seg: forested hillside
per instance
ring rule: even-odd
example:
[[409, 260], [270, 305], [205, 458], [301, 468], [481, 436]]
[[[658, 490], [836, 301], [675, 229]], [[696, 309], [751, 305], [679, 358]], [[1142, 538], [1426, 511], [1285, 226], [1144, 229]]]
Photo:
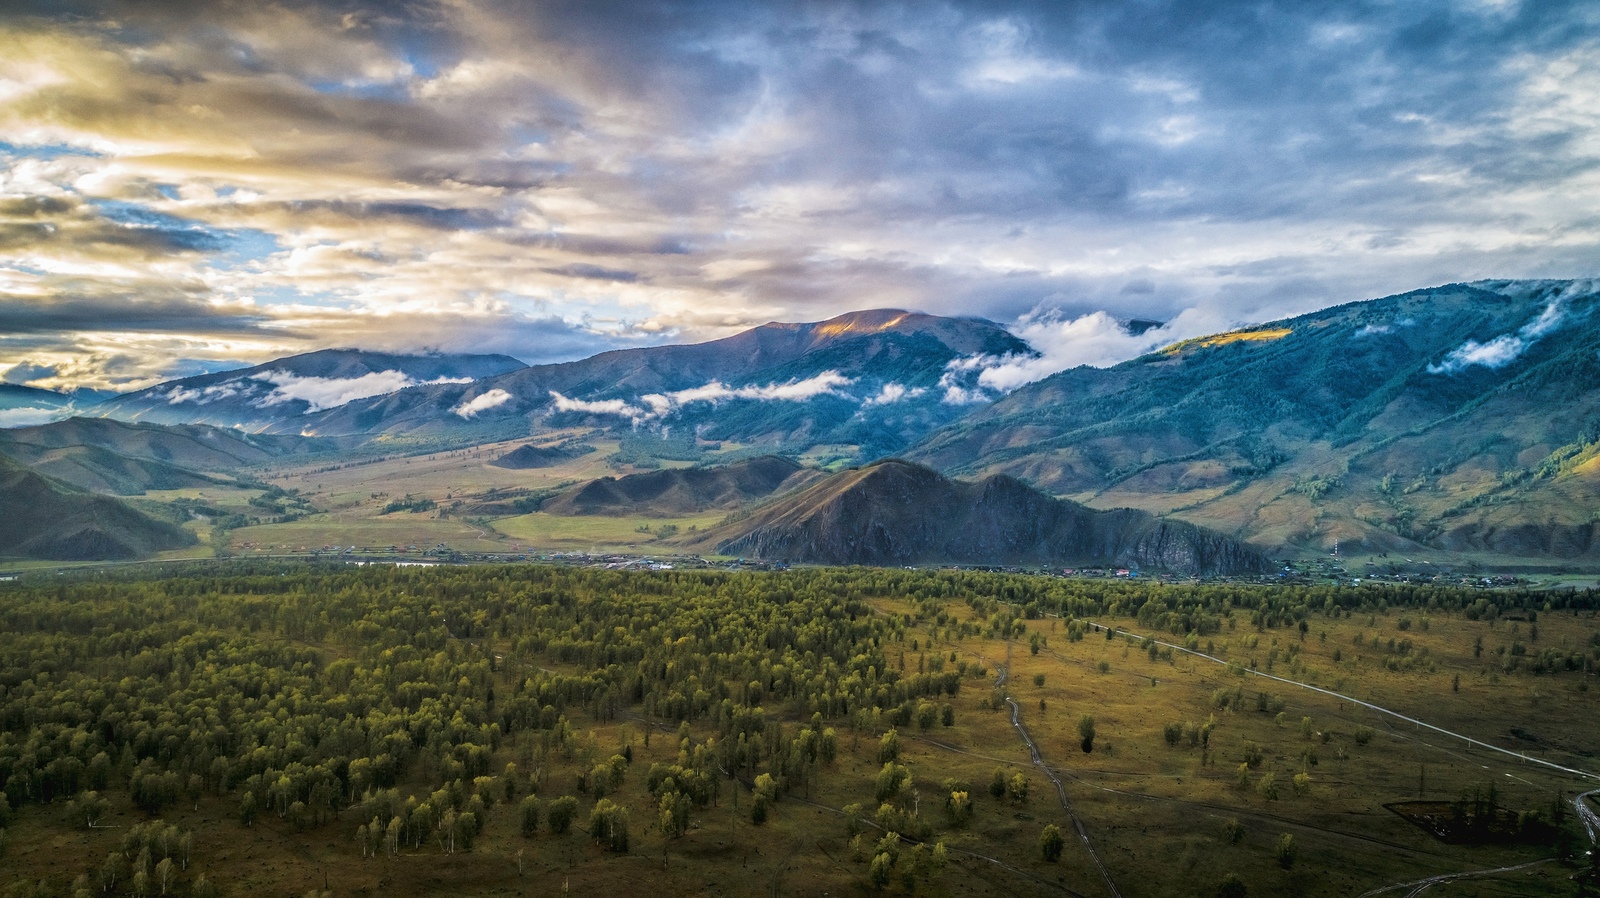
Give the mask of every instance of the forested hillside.
[[[1050, 764], [1117, 789], [1069, 788], [1095, 828], [1097, 858], [1130, 896], [1168, 894], [1186, 878], [1239, 873], [1264, 889], [1335, 895], [1352, 883], [1469, 861], [1464, 849], [1445, 849], [1373, 803], [1414, 789], [1416, 757], [1449, 798], [1481, 779], [1479, 766], [1386, 736], [1365, 755], [1375, 731], [1343, 706], [1243, 680], [1253, 669], [1425, 707], [1434, 720], [1467, 720], [1491, 736], [1529, 688], [1545, 711], [1523, 731], [1542, 756], [1577, 764], [1594, 745], [1588, 684], [1600, 660], [1592, 595], [1436, 589], [1177, 587], [950, 572], [816, 570], [783, 574], [630, 573], [538, 567], [379, 568], [235, 565], [133, 577], [51, 577], [0, 585], [0, 882], [16, 895], [477, 894], [518, 887], [529, 894], [616, 893], [658, 875], [665, 893], [865, 891], [1028, 894], [1087, 893], [1098, 880], [1087, 857], [1057, 841], [1072, 819], [1010, 726], [1021, 713]], [[1522, 839], [1579, 838], [1546, 793], [1502, 782], [1502, 804], [1526, 812], [1494, 857], [1526, 858]], [[1175, 850], [1187, 840], [1208, 847], [1189, 867], [1133, 877], [1133, 857]], [[1188, 685], [1192, 662], [1160, 636], [1229, 660]], [[1288, 822], [1306, 844], [1304, 865], [1264, 847]], [[1236, 838], [1194, 820], [1203, 807], [1244, 818]], [[1155, 634], [1124, 636], [1093, 622], [1098, 617]], [[1340, 814], [1377, 837], [1342, 835]], [[1321, 876], [1354, 856], [1372, 866]], [[1127, 804], [1133, 787], [1160, 805]]]

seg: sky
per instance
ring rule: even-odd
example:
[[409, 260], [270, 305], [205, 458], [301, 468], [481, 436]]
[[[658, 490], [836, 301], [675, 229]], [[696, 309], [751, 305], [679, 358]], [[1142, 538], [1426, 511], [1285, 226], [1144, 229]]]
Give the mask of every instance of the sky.
[[[104, 2], [10, 0], [0, 5], [0, 380], [56, 389], [128, 389], [321, 348], [507, 353], [530, 363], [566, 360], [613, 348], [716, 338], [771, 320], [806, 321], [882, 306], [990, 318], [1009, 327], [1043, 354], [992, 385], [1002, 390], [1075, 364], [1111, 364], [1175, 339], [1438, 284], [1494, 278], [1595, 276], [1600, 247], [1600, 4], [1504, 0], [1417, 2], [637, 3], [460, 0]], [[1121, 324], [1132, 317], [1167, 322], [1135, 338]]]

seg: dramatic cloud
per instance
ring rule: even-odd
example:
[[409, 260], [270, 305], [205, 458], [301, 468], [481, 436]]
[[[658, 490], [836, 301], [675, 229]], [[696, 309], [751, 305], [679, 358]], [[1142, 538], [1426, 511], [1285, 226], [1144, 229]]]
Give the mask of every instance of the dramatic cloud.
[[[172, 4], [67, 0], [15, 4], [0, 22], [0, 366], [28, 359], [56, 370], [39, 384], [123, 389], [327, 346], [503, 352], [531, 362], [561, 361], [610, 348], [717, 336], [770, 320], [816, 320], [871, 305], [1012, 321], [1041, 354], [951, 373], [945, 398], [965, 402], [1076, 364], [1106, 364], [1207, 325], [1223, 328], [1434, 284], [1498, 277], [1573, 277], [1592, 273], [1600, 239], [1600, 7], [1574, 1], [1466, 4], [1140, 3], [716, 4], [319, 0]], [[1169, 322], [1135, 337], [1117, 324], [1132, 318]]]
[[463, 403], [451, 411], [465, 419], [470, 419], [483, 412], [499, 407], [512, 399], [513, 395], [504, 389], [493, 388]]

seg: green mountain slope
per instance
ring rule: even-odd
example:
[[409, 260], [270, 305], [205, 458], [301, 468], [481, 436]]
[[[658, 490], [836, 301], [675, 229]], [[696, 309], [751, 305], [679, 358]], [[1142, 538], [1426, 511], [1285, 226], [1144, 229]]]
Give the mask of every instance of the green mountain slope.
[[44, 425], [0, 431], [0, 450], [43, 474], [95, 492], [136, 495], [151, 489], [171, 489], [198, 486], [217, 481], [213, 474], [278, 457], [329, 449], [328, 442], [299, 437], [249, 434], [234, 429], [197, 425], [131, 424], [108, 419], [78, 417]]
[[1329, 548], [1334, 544], [1377, 551], [1447, 550], [1564, 557], [1600, 557], [1594, 522], [1600, 507], [1600, 336], [1600, 295], [1589, 281], [1453, 285], [1341, 306], [1228, 334], [1188, 341], [1108, 369], [1076, 368], [1032, 384], [930, 436], [906, 455], [959, 475], [1010, 473], [1052, 493], [1103, 506], [1128, 505], [1179, 516], [1272, 547]]
[[720, 553], [770, 559], [837, 564], [895, 565], [921, 563], [1064, 565], [1133, 565], [1199, 574], [1228, 574], [1266, 571], [1271, 565], [1262, 555], [1230, 538], [1185, 523], [1160, 520], [1134, 509], [1099, 511], [1047, 496], [1008, 476], [992, 476], [974, 484], [951, 480], [925, 467], [891, 459], [868, 467], [842, 472], [759, 509], [751, 515], [705, 532], [693, 544], [716, 547]]
[[195, 543], [193, 535], [177, 526], [150, 517], [113, 498], [82, 493], [72, 487], [50, 479], [5, 456], [0, 456], [0, 557], [63, 560], [129, 559]]

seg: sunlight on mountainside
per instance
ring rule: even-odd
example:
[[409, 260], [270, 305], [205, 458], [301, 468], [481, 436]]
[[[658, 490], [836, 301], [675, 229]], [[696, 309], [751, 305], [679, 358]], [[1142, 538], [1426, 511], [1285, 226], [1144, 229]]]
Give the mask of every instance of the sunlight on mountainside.
[[1210, 348], [1237, 342], [1275, 341], [1287, 336], [1293, 331], [1288, 328], [1263, 328], [1254, 330], [1233, 331], [1181, 341], [1161, 350], [1161, 354], [1174, 355], [1188, 348]]

